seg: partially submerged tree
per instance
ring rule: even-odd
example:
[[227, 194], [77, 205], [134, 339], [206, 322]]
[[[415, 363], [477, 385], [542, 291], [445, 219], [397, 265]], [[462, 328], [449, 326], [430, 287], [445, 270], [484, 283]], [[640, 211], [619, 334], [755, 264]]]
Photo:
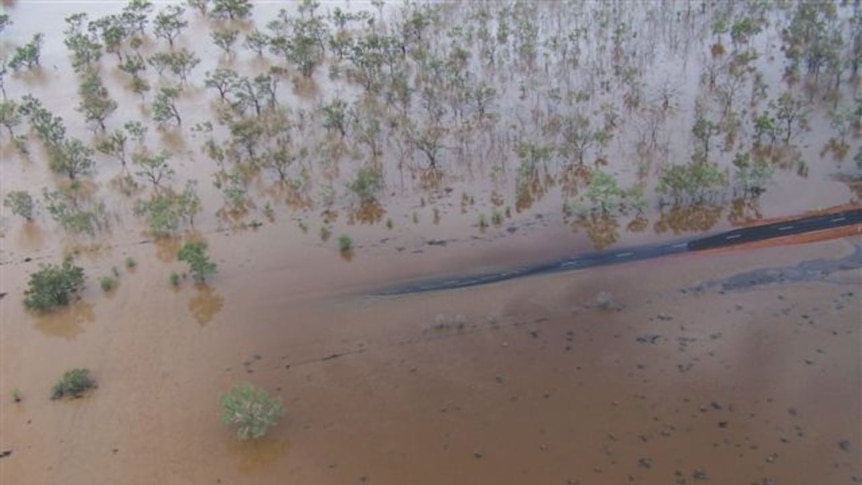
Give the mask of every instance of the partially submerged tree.
[[64, 398], [79, 398], [83, 396], [86, 391], [96, 387], [96, 382], [92, 377], [88, 368], [76, 368], [65, 372], [59, 381], [52, 387], [51, 398], [53, 400]]
[[237, 19], [242, 20], [251, 16], [253, 5], [250, 0], [212, 0], [212, 7], [210, 10], [209, 15], [213, 18], [221, 20], [228, 19], [234, 20]]
[[49, 148], [49, 166], [54, 172], [66, 174], [70, 179], [74, 180], [81, 175], [90, 174], [94, 166], [94, 162], [92, 158], [94, 154], [94, 150], [77, 138], [65, 138], [60, 145]]
[[239, 36], [239, 31], [235, 29], [221, 29], [212, 31], [210, 35], [213, 43], [223, 51], [227, 55], [233, 54], [233, 47]]
[[100, 76], [94, 71], [88, 70], [85, 74], [83, 79], [79, 88], [79, 95], [81, 99], [76, 110], [84, 114], [86, 122], [95, 124], [97, 128], [104, 132], [106, 118], [116, 110], [119, 104], [110, 97], [107, 89], [104, 85]]
[[182, 121], [178, 110], [176, 106], [176, 102], [181, 92], [179, 87], [166, 86], [159, 89], [153, 101], [152, 108], [153, 119], [160, 124], [164, 124], [172, 120], [176, 121], [176, 125], [181, 125]]
[[60, 265], [53, 264], [41, 265], [38, 271], [30, 275], [28, 286], [24, 293], [24, 305], [30, 310], [43, 312], [50, 311], [62, 306], [66, 306], [74, 300], [79, 298], [79, 293], [83, 290], [85, 279], [84, 269], [73, 264], [69, 257]]
[[188, 22], [182, 18], [186, 10], [181, 6], [177, 5], [168, 5], [156, 15], [154, 19], [153, 32], [156, 37], [162, 38], [168, 41], [170, 47], [174, 47], [174, 41], [180, 34], [184, 28], [188, 26]]
[[215, 263], [211, 261], [206, 252], [208, 246], [204, 241], [198, 242], [189, 242], [184, 244], [179, 250], [177, 254], [177, 259], [188, 264], [190, 272], [195, 281], [200, 284], [205, 283], [206, 278], [217, 272], [217, 267]]
[[174, 171], [168, 163], [171, 153], [164, 149], [154, 154], [144, 151], [135, 152], [132, 156], [132, 163], [140, 169], [135, 174], [151, 183], [156, 191], [160, 189], [163, 181], [169, 180], [174, 176]]
[[283, 416], [284, 412], [282, 403], [278, 400], [269, 396], [264, 390], [255, 387], [249, 383], [241, 383], [232, 387], [230, 391], [222, 396], [220, 400], [222, 411], [221, 419], [223, 424], [230, 426], [237, 426], [237, 438], [242, 440], [262, 438], [276, 424], [279, 418]]
[[101, 59], [103, 46], [99, 41], [97, 32], [84, 28], [88, 18], [86, 13], [77, 13], [66, 17], [67, 28], [64, 31], [65, 36], [64, 43], [71, 52], [72, 56], [72, 65], [74, 70], [79, 73], [94, 68], [96, 63]]
[[148, 0], [131, 0], [123, 9], [121, 13], [121, 18], [129, 32], [135, 32], [142, 37], [146, 36], [146, 28], [149, 22], [149, 16], [153, 9], [153, 4]]
[[106, 52], [116, 54], [118, 61], [123, 61], [123, 44], [128, 38], [130, 34], [120, 15], [107, 15], [89, 23], [88, 28], [89, 31], [98, 35]]
[[4, 199], [4, 206], [9, 207], [12, 213], [25, 219], [29, 222], [32, 222], [34, 217], [34, 209], [35, 205], [32, 197], [27, 191], [21, 190], [13, 190], [8, 193]]
[[44, 41], [44, 36], [41, 32], [33, 35], [31, 41], [17, 48], [7, 65], [14, 70], [17, 71], [23, 68], [30, 69], [40, 64], [41, 48]]

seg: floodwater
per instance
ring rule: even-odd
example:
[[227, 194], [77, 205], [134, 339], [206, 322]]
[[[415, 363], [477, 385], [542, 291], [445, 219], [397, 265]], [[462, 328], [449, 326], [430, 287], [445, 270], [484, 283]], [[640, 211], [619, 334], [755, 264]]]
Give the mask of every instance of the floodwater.
[[[658, 206], [657, 178], [667, 163], [687, 163], [697, 143], [690, 134], [697, 99], [715, 115], [717, 95], [701, 84], [702, 73], [718, 72], [717, 88], [745, 93], [729, 102], [744, 120], [735, 140], [715, 142], [709, 154], [732, 178], [734, 154], [752, 149], [750, 113], [768, 108], [766, 98], [748, 104], [759, 71], [772, 101], [786, 88], [803, 97], [805, 83], [784, 84], [780, 29], [789, 21], [790, 11], [766, 12], [765, 30], [735, 48], [752, 47], [760, 54], [742, 80], [728, 78], [726, 62], [709, 54], [717, 40], [732, 50], [729, 34], [711, 34], [717, 17], [746, 15], [744, 7], [692, 9], [688, 2], [665, 2], [659, 10], [648, 3], [515, 3], [504, 15], [496, 1], [443, 6], [421, 38], [443, 60], [459, 46], [474, 53], [458, 70], [471, 76], [432, 80], [416, 51], [409, 55], [411, 83], [437, 88], [445, 116], [439, 121], [418, 89], [406, 106], [364, 97], [358, 84], [329, 77], [331, 60], [316, 69], [312, 83], [289, 71], [278, 86], [278, 102], [294, 110], [294, 149], [303, 154], [287, 171], [288, 184], [241, 156], [216, 118], [218, 95], [203, 87], [204, 73], [220, 65], [255, 75], [284, 60], [267, 52], [263, 59], [238, 45], [235, 56], [223, 56], [208, 38], [214, 24], [187, 10], [188, 27], [176, 42], [201, 56], [178, 105], [183, 125], [157, 129], [146, 102], [130, 91], [113, 54], [105, 54], [100, 72], [119, 108], [106, 122], [110, 130], [136, 119], [150, 127], [145, 145], [172, 151], [173, 189], [196, 179], [203, 209], [175, 238], [154, 239], [132, 207], [153, 192], [144, 179], [128, 195], [115, 184], [124, 167], [106, 155], [96, 154], [96, 172], [84, 180], [91, 198], [104, 201], [107, 225], [93, 236], [69, 234], [41, 207], [31, 224], [2, 208], [0, 262], [0, 453], [0, 482], [17, 484], [166, 483], [598, 484], [637, 483], [845, 484], [862, 482], [862, 350], [859, 270], [837, 272], [819, 280], [725, 292], [706, 284], [755, 268], [784, 268], [809, 259], [841, 257], [862, 242], [858, 236], [798, 246], [694, 255], [532, 278], [464, 290], [389, 298], [365, 296], [377, 288], [413, 279], [518, 266], [602, 248], [652, 242], [859, 200], [852, 189], [859, 125], [847, 134], [850, 156], [842, 162], [820, 152], [836, 134], [826, 117], [833, 99], [850, 104], [859, 87], [849, 76], [836, 92], [813, 90], [808, 124], [774, 160], [774, 178], [760, 197], [735, 199], [730, 188], [705, 204]], [[65, 120], [68, 133], [89, 142], [94, 139], [77, 110], [77, 83], [61, 33], [66, 15], [85, 10], [92, 19], [121, 11], [121, 3], [17, 2], [4, 4], [12, 20], [0, 40], [5, 57], [37, 32], [46, 33], [40, 68], [5, 76], [6, 100], [31, 93]], [[241, 443], [219, 421], [218, 396], [239, 381], [249, 381], [282, 398], [287, 415], [265, 439]], [[81, 302], [49, 315], [32, 315], [19, 303], [30, 272], [71, 252], [89, 277]], [[527, 167], [514, 151], [519, 143], [561, 145], [555, 119], [574, 114], [589, 118], [592, 128], [609, 123], [610, 142], [588, 146], [584, 164], [573, 163], [571, 152]], [[0, 195], [23, 188], [33, 194], [69, 183], [46, 168], [43, 148], [31, 133], [26, 156], [15, 148], [3, 131]], [[588, 206], [585, 174], [603, 167], [625, 187], [642, 182], [649, 205], [643, 210], [567, 212], [567, 202]], [[382, 132], [368, 136], [368, 120], [350, 127], [344, 147], [320, 126], [319, 104], [338, 96], [381, 118]], [[183, 238], [206, 240], [220, 272], [201, 287], [186, 280], [172, 289], [168, 276], [184, 269], [174, 256]], [[52, 383], [70, 367], [90, 367], [100, 387], [85, 398], [66, 402], [48, 400]], [[243, 170], [244, 211], [225, 215], [226, 196], [211, 183], [218, 171]], [[437, 172], [431, 171], [405, 120], [443, 130]], [[362, 166], [383, 167], [384, 188], [364, 202], [348, 186]], [[473, 105], [458, 105], [458, 90], [480, 80], [497, 89], [482, 117]], [[350, 2], [351, 11], [366, 10], [392, 30], [406, 10]], [[219, 165], [202, 149], [208, 135], [192, 128], [212, 120], [214, 137], [231, 155]], [[505, 49], [483, 38], [482, 18], [498, 40], [501, 18], [509, 23], [511, 44]], [[256, 3], [254, 24], [263, 29], [280, 4]], [[340, 257], [335, 240], [344, 233], [355, 241], [350, 257]], [[117, 289], [102, 293], [97, 281], [118, 268]], [[140, 49], [146, 56], [166, 47], [150, 35]], [[169, 81], [149, 69], [144, 75], [155, 86]], [[847, 23], [852, 6], [844, 6], [838, 16]], [[23, 402], [12, 403], [10, 390], [19, 389]], [[342, 4], [323, 2], [323, 12]]]

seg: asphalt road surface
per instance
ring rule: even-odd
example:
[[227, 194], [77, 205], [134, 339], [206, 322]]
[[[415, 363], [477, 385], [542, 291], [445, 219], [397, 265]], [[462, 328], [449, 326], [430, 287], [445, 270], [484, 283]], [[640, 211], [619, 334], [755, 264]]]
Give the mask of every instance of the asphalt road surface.
[[493, 273], [469, 275], [404, 284], [376, 292], [376, 296], [403, 295], [422, 292], [449, 290], [499, 282], [527, 276], [560, 272], [648, 259], [674, 254], [726, 247], [747, 243], [858, 224], [862, 224], [862, 208], [825, 215], [820, 215], [732, 230], [709, 236], [652, 245], [646, 245], [624, 249], [596, 252], [541, 264], [515, 268]]

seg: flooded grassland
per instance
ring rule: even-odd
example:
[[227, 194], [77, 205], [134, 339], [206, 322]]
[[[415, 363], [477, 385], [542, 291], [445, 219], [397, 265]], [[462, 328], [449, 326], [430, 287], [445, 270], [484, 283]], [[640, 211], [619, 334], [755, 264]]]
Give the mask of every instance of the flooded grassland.
[[[790, 275], [801, 261], [847, 256], [862, 242], [858, 236], [788, 247], [680, 256], [447, 292], [391, 297], [366, 297], [379, 287], [411, 279], [516, 266], [589, 251], [678, 238], [833, 205], [859, 203], [862, 13], [857, 2], [826, 2], [818, 10], [792, 2], [479, 2], [389, 5], [325, 2], [255, 3], [249, 18], [211, 18], [195, 9], [171, 10], [167, 3], [5, 2], [4, 7], [2, 101], [0, 197], [24, 190], [33, 199], [32, 221], [5, 204], [0, 215], [0, 404], [0, 482], [29, 484], [152, 483], [649, 483], [838, 484], [862, 482], [862, 350], [858, 268], [739, 288], [722, 283], [751, 269]], [[245, 380], [283, 399], [287, 415], [265, 438], [243, 443], [219, 423], [219, 395]], [[69, 253], [88, 275], [81, 300], [48, 314], [31, 313], [20, 303], [30, 274]], [[79, 400], [51, 401], [50, 386], [71, 367], [91, 368], [99, 388]], [[185, 241], [206, 241], [219, 273], [195, 285], [176, 253]], [[98, 282], [112, 274], [116, 287], [103, 292]], [[38, 63], [28, 56], [27, 43], [38, 44]], [[170, 15], [183, 24], [172, 37]]]

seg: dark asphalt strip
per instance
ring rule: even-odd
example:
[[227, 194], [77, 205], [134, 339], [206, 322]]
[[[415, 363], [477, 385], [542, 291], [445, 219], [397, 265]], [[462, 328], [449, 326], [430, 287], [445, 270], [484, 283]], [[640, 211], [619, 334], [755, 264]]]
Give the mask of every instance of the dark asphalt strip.
[[450, 290], [501, 282], [517, 278], [631, 262], [688, 252], [727, 247], [739, 244], [752, 242], [857, 224], [862, 224], [862, 209], [831, 214], [815, 216], [745, 228], [736, 229], [709, 236], [687, 240], [591, 253], [579, 256], [535, 265], [519, 267], [498, 272], [433, 279], [403, 284], [371, 293], [378, 296], [391, 296], [434, 291]]

